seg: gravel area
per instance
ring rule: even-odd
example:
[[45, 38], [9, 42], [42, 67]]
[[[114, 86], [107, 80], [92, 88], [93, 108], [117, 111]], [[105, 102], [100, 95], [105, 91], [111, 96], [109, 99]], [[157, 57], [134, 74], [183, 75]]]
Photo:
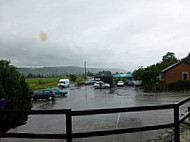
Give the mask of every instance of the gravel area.
[[[180, 142], [190, 142], [190, 122], [187, 122], [187, 120], [184, 124], [180, 125]], [[174, 129], [168, 129], [168, 130], [156, 139], [148, 141], [149, 142], [175, 142], [174, 139]]]

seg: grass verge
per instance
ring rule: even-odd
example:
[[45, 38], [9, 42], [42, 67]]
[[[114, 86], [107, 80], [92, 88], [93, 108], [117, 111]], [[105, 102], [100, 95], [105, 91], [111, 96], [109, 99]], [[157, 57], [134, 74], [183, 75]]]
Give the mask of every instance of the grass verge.
[[[30, 87], [34, 90], [43, 89], [47, 88], [56, 87], [58, 82], [59, 82], [60, 79], [66, 79], [66, 76], [65, 78], [61, 77], [57, 77], [59, 78], [34, 78], [26, 79], [26, 81]], [[76, 81], [70, 81], [70, 83], [76, 83], [81, 84], [86, 80], [82, 77], [77, 77]]]

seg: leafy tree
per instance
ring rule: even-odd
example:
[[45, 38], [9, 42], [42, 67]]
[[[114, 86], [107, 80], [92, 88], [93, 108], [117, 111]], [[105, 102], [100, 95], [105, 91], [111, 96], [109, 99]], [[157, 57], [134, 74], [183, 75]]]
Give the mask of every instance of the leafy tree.
[[35, 75], [31, 73], [30, 73], [25, 77], [28, 78], [35, 78]]
[[183, 61], [190, 64], [190, 54], [189, 52], [188, 56], [181, 60]]
[[76, 75], [70, 74], [69, 77], [71, 81], [76, 81], [77, 77]]
[[164, 55], [162, 61], [153, 65], [149, 66], [145, 68], [141, 67], [139, 67], [139, 69], [134, 71], [133, 74], [134, 79], [137, 80], [142, 80], [143, 86], [152, 86], [156, 85], [156, 84], [158, 81], [158, 77], [161, 71], [167, 67], [177, 62], [178, 60], [175, 56], [175, 54], [171, 52], [166, 53], [165, 57]]
[[43, 78], [43, 75], [37, 74], [39, 75], [36, 75], [37, 78]]
[[134, 71], [133, 74], [135, 80], [143, 80], [144, 72], [144, 71], [143, 67], [139, 67], [139, 69]]
[[[35, 75], [35, 74], [30, 73], [25, 77], [28, 78], [43, 78], [44, 76], [40, 74]], [[53, 76], [53, 75], [52, 74], [52, 76]]]
[[87, 74], [87, 76], [94, 76], [94, 74], [88, 71]]
[[[15, 109], [24, 110], [30, 110], [32, 107], [31, 97], [33, 92], [32, 91], [27, 84], [23, 75], [18, 72], [14, 66], [8, 65], [11, 63], [10, 62], [5, 60], [1, 60], [0, 63], [0, 99], [2, 99], [3, 98], [7, 100], [7, 102], [6, 106], [2, 109], [7, 110], [11, 110]], [[27, 115], [23, 114], [12, 114], [10, 115], [6, 114], [2, 114], [0, 118], [0, 132], [5, 132], [12, 128], [15, 128], [26, 123], [27, 119]]]
[[95, 75], [100, 76], [112, 76], [112, 75], [111, 71], [100, 71]]
[[162, 61], [169, 62], [177, 62], [179, 60], [174, 56], [176, 55], [172, 52], [167, 52], [166, 55], [163, 56]]

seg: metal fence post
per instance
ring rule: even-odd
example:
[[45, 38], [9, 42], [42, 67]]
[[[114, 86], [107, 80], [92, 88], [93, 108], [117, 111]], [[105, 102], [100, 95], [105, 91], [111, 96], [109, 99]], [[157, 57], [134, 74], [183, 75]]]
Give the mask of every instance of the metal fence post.
[[67, 142], [72, 142], [72, 121], [71, 110], [70, 108], [66, 114], [66, 132], [67, 138]]
[[175, 142], [180, 142], [180, 130], [179, 125], [180, 127], [179, 118], [179, 105], [177, 104], [175, 104], [174, 109], [174, 123], [175, 127], [174, 125], [175, 131], [174, 129], [175, 133], [174, 132], [175, 136], [174, 139], [175, 137]]

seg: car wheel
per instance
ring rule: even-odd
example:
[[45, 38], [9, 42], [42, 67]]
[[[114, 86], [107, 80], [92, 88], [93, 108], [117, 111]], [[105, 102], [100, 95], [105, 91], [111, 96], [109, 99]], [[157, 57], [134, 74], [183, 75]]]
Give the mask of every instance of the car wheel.
[[52, 98], [51, 96], [47, 99], [51, 101], [52, 99], [53, 101], [53, 96]]
[[37, 101], [37, 99], [33, 98], [32, 97], [32, 101]]

